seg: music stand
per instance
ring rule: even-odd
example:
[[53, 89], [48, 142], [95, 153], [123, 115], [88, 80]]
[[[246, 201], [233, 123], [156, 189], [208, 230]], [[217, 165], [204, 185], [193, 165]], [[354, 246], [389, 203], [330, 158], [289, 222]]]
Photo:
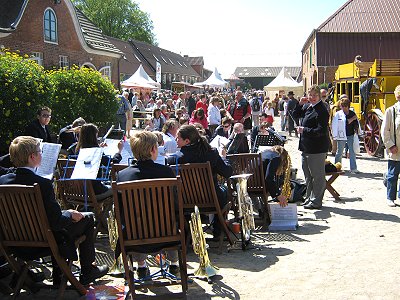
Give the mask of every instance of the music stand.
[[[87, 180], [105, 181], [109, 180], [110, 175], [111, 171], [111, 156], [105, 155], [107, 161], [105, 165], [101, 165], [103, 154], [102, 148], [85, 148], [80, 150], [80, 155], [73, 155], [69, 155], [67, 161], [59, 180], [83, 180], [84, 196], [84, 208], [86, 212], [87, 210], [88, 195], [87, 190]], [[78, 172], [76, 168], [79, 164], [78, 163], [82, 161], [85, 166], [88, 165], [88, 161], [83, 161], [86, 159], [81, 155], [84, 151], [93, 156], [93, 165], [91, 165], [92, 161], [89, 161], [91, 172], [96, 174], [94, 176], [89, 174], [81, 173], [77, 174]], [[71, 160], [76, 160], [76, 163], [72, 164]], [[72, 170], [72, 172], [67, 172], [68, 170]], [[97, 150], [100, 149], [101, 151]]]
[[279, 136], [279, 134], [278, 134], [272, 130], [268, 130], [269, 135], [262, 135], [258, 134], [256, 137], [255, 143], [254, 144], [253, 153], [257, 153], [259, 146], [273, 146], [277, 145], [284, 146], [285, 141], [283, 137]]

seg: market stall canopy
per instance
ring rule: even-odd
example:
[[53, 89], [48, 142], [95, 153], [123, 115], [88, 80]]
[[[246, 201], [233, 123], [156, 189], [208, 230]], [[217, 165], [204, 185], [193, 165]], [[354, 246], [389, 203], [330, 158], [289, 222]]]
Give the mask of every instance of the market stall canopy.
[[217, 69], [216, 67], [214, 71], [208, 79], [203, 82], [194, 83], [195, 86], [203, 86], [218, 87], [222, 87], [228, 84], [225, 80], [223, 80]]
[[265, 90], [269, 92], [277, 92], [282, 91], [282, 90], [286, 92], [293, 91], [295, 95], [300, 96], [303, 94], [303, 86], [302, 84], [295, 81], [287, 71], [285, 67], [282, 68], [282, 69], [275, 79], [268, 84], [268, 85], [264, 87]]
[[158, 89], [160, 88], [160, 84], [155, 81], [147, 74], [142, 65], [140, 65], [137, 71], [129, 78], [121, 83], [121, 86], [125, 88], [134, 88], [136, 87], [153, 89], [157, 88]]

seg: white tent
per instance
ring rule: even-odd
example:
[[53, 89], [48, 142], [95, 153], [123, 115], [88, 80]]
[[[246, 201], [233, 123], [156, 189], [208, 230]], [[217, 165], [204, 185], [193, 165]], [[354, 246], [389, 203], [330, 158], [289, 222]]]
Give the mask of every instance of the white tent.
[[134, 87], [153, 89], [157, 88], [159, 89], [160, 88], [160, 84], [155, 81], [147, 74], [142, 65], [140, 65], [137, 71], [129, 78], [121, 83], [121, 86], [125, 88], [136, 88]]
[[290, 91], [293, 91], [296, 96], [302, 96], [303, 92], [303, 86], [302, 84], [295, 81], [287, 71], [285, 67], [282, 68], [282, 69], [275, 79], [268, 84], [268, 85], [264, 87], [264, 90], [271, 93], [270, 98], [273, 93], [278, 93], [283, 90], [286, 94]]
[[194, 83], [195, 86], [201, 86], [218, 87], [222, 87], [228, 84], [229, 83], [224, 80], [223, 80], [217, 69], [216, 67], [214, 71], [208, 79], [203, 82]]

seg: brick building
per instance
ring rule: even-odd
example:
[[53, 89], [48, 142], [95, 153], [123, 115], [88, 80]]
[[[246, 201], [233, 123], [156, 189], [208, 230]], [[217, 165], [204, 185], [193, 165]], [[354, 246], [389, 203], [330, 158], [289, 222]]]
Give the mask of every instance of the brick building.
[[313, 30], [302, 48], [302, 72], [304, 88], [307, 89], [314, 84], [328, 83], [333, 81], [338, 65], [353, 62], [356, 56], [360, 55], [363, 62], [371, 62], [377, 59], [396, 59], [400, 58], [399, 50], [400, 44], [400, 23], [396, 21], [400, 19], [400, 8], [398, 0], [349, 0], [324, 22], [318, 28]]
[[99, 71], [105, 76], [109, 77], [114, 84], [118, 87], [119, 79], [118, 65], [123, 53], [114, 46], [90, 20], [74, 7], [70, 0], [0, 0], [0, 45], [13, 51], [19, 50], [21, 54], [27, 54], [47, 69], [63, 67], [69, 67], [73, 65], [90, 67]]

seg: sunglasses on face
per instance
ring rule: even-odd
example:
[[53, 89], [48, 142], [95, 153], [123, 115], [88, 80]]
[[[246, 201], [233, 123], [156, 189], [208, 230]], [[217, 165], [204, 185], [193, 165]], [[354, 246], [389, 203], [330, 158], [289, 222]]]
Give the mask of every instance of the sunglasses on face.
[[51, 118], [51, 115], [47, 114], [42, 114], [41, 117], [46, 118]]

